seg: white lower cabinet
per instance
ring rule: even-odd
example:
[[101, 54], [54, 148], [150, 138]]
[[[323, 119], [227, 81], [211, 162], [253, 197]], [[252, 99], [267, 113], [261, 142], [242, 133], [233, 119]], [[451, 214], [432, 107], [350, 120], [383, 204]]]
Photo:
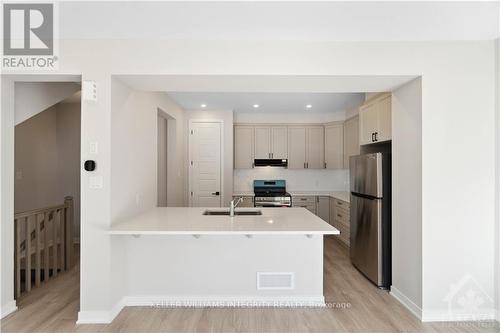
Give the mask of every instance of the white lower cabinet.
[[317, 210], [316, 209], [316, 196], [293, 196], [292, 199], [292, 205], [295, 207], [302, 207], [307, 209], [310, 211], [314, 214], [316, 214]]
[[350, 245], [350, 204], [345, 201], [327, 196], [292, 196], [292, 205], [295, 207], [302, 207], [307, 209], [322, 219], [336, 228], [340, 231], [340, 235], [336, 236], [343, 243], [348, 246]]
[[340, 230], [339, 238], [345, 245], [350, 246], [350, 204], [344, 201], [334, 198], [330, 198], [330, 224], [339, 230]]
[[318, 196], [317, 199], [317, 215], [324, 220], [324, 221], [329, 223], [330, 219], [330, 198], [326, 196]]

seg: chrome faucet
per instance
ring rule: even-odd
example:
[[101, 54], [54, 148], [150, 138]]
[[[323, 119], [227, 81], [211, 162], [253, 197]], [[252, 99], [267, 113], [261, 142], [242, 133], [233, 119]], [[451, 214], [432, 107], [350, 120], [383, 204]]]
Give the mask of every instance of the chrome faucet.
[[243, 199], [242, 197], [239, 197], [236, 202], [236, 204], [234, 198], [230, 203], [230, 217], [234, 217], [235, 213], [235, 209], [237, 206]]

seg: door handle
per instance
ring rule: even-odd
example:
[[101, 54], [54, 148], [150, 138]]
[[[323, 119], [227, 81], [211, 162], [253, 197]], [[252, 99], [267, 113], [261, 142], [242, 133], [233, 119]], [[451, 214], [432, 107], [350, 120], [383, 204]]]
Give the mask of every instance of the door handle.
[[213, 192], [210, 194], [217, 196], [221, 195], [220, 194], [220, 193], [218, 190], [217, 192]]
[[375, 142], [375, 133], [372, 133], [372, 142]]
[[378, 132], [373, 133], [375, 134], [375, 141], [378, 141], [377, 134], [378, 136]]

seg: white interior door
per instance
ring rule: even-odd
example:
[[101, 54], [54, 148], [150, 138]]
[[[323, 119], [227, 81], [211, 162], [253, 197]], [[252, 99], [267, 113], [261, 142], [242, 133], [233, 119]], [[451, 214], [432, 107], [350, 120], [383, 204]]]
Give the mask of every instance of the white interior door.
[[190, 128], [189, 143], [190, 161], [189, 165], [190, 171], [189, 179], [190, 189], [190, 206], [197, 207], [220, 207], [222, 195], [221, 188], [221, 123], [213, 122], [192, 122]]

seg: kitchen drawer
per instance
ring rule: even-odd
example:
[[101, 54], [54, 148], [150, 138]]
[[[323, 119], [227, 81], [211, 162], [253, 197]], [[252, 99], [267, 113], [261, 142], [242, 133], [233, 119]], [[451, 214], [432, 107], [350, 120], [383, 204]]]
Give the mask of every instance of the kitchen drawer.
[[294, 203], [293, 206], [296, 207], [302, 207], [307, 209], [313, 213], [314, 214], [316, 214], [316, 204], [309, 204], [301, 202], [297, 203]]
[[293, 196], [291, 201], [297, 205], [301, 205], [305, 204], [312, 205], [316, 205], [316, 196]]
[[336, 207], [335, 210], [334, 214], [335, 214], [334, 218], [346, 225], [350, 225], [350, 212], [344, 208]]
[[350, 229], [342, 223], [340, 221], [336, 220], [336, 228], [340, 230], [340, 233], [339, 238], [342, 242], [348, 246], [350, 245]]
[[334, 198], [334, 203], [335, 207], [340, 208], [342, 208], [348, 211], [349, 211], [350, 207], [350, 204], [344, 201]]

